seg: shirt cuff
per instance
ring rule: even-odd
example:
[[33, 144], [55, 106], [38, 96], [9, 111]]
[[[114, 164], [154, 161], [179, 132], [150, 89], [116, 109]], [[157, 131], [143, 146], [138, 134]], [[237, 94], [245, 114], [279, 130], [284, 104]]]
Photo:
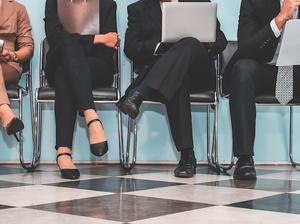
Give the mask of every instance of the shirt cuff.
[[272, 30], [276, 38], [279, 38], [281, 34], [282, 30], [279, 29], [276, 24], [275, 19], [273, 19], [270, 24]]
[[157, 44], [154, 51], [154, 55], [157, 55], [156, 52], [158, 49], [161, 43], [160, 42], [158, 43]]

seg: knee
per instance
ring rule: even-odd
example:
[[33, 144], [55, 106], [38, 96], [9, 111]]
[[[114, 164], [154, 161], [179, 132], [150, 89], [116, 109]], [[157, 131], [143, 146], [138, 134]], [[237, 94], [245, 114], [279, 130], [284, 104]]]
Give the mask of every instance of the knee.
[[234, 64], [231, 77], [232, 77], [231, 81], [233, 85], [238, 86], [243, 86], [253, 84], [254, 80], [255, 82], [255, 77], [259, 71], [259, 65], [255, 60], [247, 59], [242, 59], [240, 60], [239, 60]]
[[181, 41], [182, 44], [186, 46], [184, 47], [188, 47], [195, 48], [204, 47], [204, 44], [197, 39], [193, 37], [185, 37], [187, 38], [183, 38]]

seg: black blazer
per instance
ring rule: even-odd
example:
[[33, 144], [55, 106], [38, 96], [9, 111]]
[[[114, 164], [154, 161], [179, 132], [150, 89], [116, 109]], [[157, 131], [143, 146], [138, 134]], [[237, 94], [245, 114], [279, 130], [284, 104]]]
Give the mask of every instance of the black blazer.
[[240, 12], [238, 31], [238, 49], [230, 61], [225, 71], [225, 77], [229, 75], [233, 66], [237, 60], [244, 58], [254, 59], [262, 63], [270, 62], [273, 58], [277, 48], [280, 38], [276, 38], [269, 23], [279, 14], [281, 8], [280, 4], [280, 0], [242, 0]]
[[[63, 28], [63, 27], [59, 20], [57, 10], [57, 0], [46, 0], [45, 17], [45, 29], [48, 42], [49, 42], [50, 48], [49, 52], [47, 54], [47, 62], [45, 70], [46, 74], [49, 75], [54, 74], [55, 71], [59, 63], [59, 47], [60, 43], [64, 36], [71, 36], [79, 40], [79, 42], [83, 45], [86, 52], [100, 58], [113, 66], [113, 55], [115, 50], [107, 47], [103, 45], [93, 45], [94, 35], [84, 35], [67, 33]], [[112, 0], [100, 0], [100, 34], [105, 34], [111, 32], [117, 32], [116, 11], [116, 3]]]
[[[162, 18], [162, 14], [160, 6], [159, 0], [141, 0], [128, 6], [128, 27], [126, 32], [125, 41], [125, 53], [129, 59], [133, 60], [138, 67], [148, 66], [152, 64], [158, 58], [153, 55], [155, 50], [156, 45], [161, 41]], [[212, 44], [207, 44], [208, 49], [211, 53], [212, 56], [217, 54], [223, 51], [227, 45], [227, 41], [225, 36], [220, 29], [220, 25], [218, 21], [217, 31], [217, 35], [216, 42]], [[178, 0], [181, 2], [210, 2], [210, 0]]]

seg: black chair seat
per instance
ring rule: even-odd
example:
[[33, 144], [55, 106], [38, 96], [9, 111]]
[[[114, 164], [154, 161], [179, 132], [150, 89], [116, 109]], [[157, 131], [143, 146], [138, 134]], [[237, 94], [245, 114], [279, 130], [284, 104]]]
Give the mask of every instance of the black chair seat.
[[11, 84], [6, 86], [7, 92], [9, 99], [18, 99], [20, 97], [19, 90], [23, 88], [21, 87], [20, 86], [16, 84], [14, 85], [15, 84]]
[[[97, 88], [93, 90], [93, 94], [95, 102], [96, 101], [113, 101], [118, 100], [118, 92], [116, 88], [110, 87], [108, 88]], [[52, 87], [46, 86], [38, 89], [38, 99], [41, 100], [55, 100], [55, 91]]]
[[191, 102], [196, 103], [214, 103], [215, 101], [215, 92], [213, 91], [207, 91], [203, 92], [198, 92], [200, 93], [196, 92], [191, 94], [190, 95]]
[[[275, 96], [271, 95], [260, 95], [262, 96], [257, 96], [255, 100], [257, 102], [255, 103], [262, 104], [279, 104], [279, 103]], [[300, 104], [300, 96], [295, 96], [293, 100], [289, 103], [294, 104]]]

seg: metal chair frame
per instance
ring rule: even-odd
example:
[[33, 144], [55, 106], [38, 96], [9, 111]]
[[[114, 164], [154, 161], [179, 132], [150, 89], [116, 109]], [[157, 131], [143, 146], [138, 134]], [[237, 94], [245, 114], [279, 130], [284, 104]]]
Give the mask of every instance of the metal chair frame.
[[[289, 103], [287, 106], [289, 107], [289, 111], [290, 115], [289, 120], [289, 137], [288, 154], [290, 161], [293, 167], [295, 167], [300, 166], [300, 162], [296, 162], [294, 158], [293, 149], [293, 115], [294, 115], [293, 111], [293, 107], [295, 106], [299, 106], [299, 104], [295, 103]], [[221, 69], [219, 70], [220, 88], [220, 97], [223, 98], [228, 99], [229, 96], [223, 93], [222, 77], [223, 75]], [[281, 104], [277, 103], [264, 103], [256, 102], [256, 105], [261, 106], [282, 106]], [[234, 166], [230, 166], [228, 167], [223, 167], [222, 169], [223, 171], [227, 171], [231, 169]], [[231, 41], [232, 43], [236, 43], [236, 41]]]
[[[219, 150], [218, 149], [218, 115], [219, 97], [218, 99], [219, 93], [219, 79], [218, 72], [220, 69], [220, 61], [219, 55], [216, 59], [216, 90], [214, 94], [214, 102], [210, 103], [192, 102], [192, 105], [201, 106], [207, 106], [207, 160], [209, 167], [213, 169], [219, 174], [223, 165], [219, 164], [218, 157]], [[120, 147], [120, 155], [122, 155], [121, 160], [121, 164], [125, 169], [129, 170], [133, 169], [136, 164], [137, 158], [137, 147], [138, 129], [137, 124], [135, 119], [128, 118], [128, 126], [126, 150], [125, 153]], [[214, 118], [213, 133], [212, 144], [210, 147], [211, 137], [210, 132], [211, 134], [210, 116], [211, 108], [215, 109], [214, 110]], [[130, 77], [132, 83], [135, 77], [135, 73], [133, 64], [131, 61], [131, 73]], [[161, 105], [161, 102], [149, 101], [144, 101], [143, 104]], [[133, 137], [133, 142], [132, 157], [130, 160], [130, 153], [132, 137]], [[131, 135], [133, 131], [133, 136]]]
[[[38, 94], [38, 89], [46, 86], [48, 84], [47, 83], [44, 71], [44, 63], [43, 65], [45, 52], [44, 45], [46, 39], [44, 39], [41, 44], [40, 57], [40, 65], [39, 69], [40, 73], [39, 76], [40, 80], [40, 84], [38, 88], [36, 90], [35, 96], [36, 100], [35, 105], [35, 115], [36, 129], [35, 136], [36, 148], [38, 148], [40, 152], [41, 150], [42, 122], [42, 105], [50, 103], [54, 103], [54, 100], [50, 99], [51, 100], [43, 100], [39, 99]], [[120, 90], [121, 84], [121, 77], [120, 60], [120, 56], [119, 49], [116, 54], [117, 57], [116, 62], [116, 66], [117, 70], [115, 75], [114, 76], [114, 83], [112, 87], [117, 89], [117, 99], [115, 100], [103, 100], [97, 101], [99, 100], [94, 100], [95, 105], [117, 105], [115, 104], [119, 101], [121, 94]], [[123, 150], [123, 136], [122, 117], [122, 113], [116, 106], [117, 110], [118, 133], [119, 144], [119, 148]]]
[[[33, 96], [32, 83], [32, 63], [31, 61], [28, 63], [29, 67], [27, 71], [26, 69], [23, 73], [26, 77], [26, 83], [25, 87], [19, 85], [18, 96], [20, 97], [14, 98], [15, 97], [10, 97], [10, 101], [18, 104], [18, 116], [20, 120], [23, 120], [23, 100], [24, 96], [29, 96], [31, 119], [31, 128], [33, 144], [34, 145], [35, 138], [34, 140], [35, 131], [34, 114]], [[19, 143], [19, 158], [21, 166], [26, 170], [30, 172], [34, 171], [37, 166], [38, 166], [39, 160], [38, 151], [34, 146], [32, 159], [31, 162], [27, 163], [24, 159], [24, 138], [23, 133], [24, 129], [18, 133]]]

